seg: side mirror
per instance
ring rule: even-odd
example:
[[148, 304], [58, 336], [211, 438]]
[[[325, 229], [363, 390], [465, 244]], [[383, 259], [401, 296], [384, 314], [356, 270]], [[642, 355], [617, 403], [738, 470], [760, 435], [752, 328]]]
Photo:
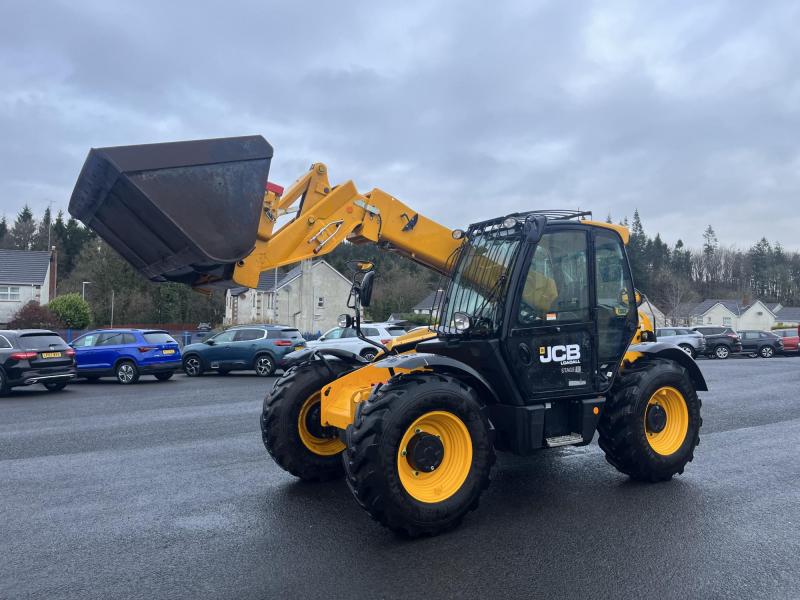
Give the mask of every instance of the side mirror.
[[210, 346], [213, 346], [215, 343], [213, 339], [207, 339], [209, 340], [205, 340], [205, 343]]
[[320, 336], [318, 339], [318, 341], [325, 341], [325, 336]]
[[375, 271], [369, 271], [364, 276], [360, 286], [360, 302], [363, 307], [370, 307]]
[[353, 317], [349, 314], [341, 314], [338, 318], [338, 326], [344, 328], [348, 328], [353, 326]]

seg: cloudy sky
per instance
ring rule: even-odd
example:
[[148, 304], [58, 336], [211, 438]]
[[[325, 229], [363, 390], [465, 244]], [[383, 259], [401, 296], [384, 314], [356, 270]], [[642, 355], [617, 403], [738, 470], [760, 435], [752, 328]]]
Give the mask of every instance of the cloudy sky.
[[800, 250], [800, 2], [780, 2], [582, 2], [578, 1], [458, 2], [290, 2], [229, 0], [224, 2], [102, 1], [27, 2], [3, 0], [0, 27], [0, 210], [11, 219], [26, 202], [39, 213], [50, 203], [64, 209], [89, 147], [262, 133], [276, 148], [270, 180], [288, 185], [314, 161], [328, 162], [333, 180], [353, 179], [363, 191], [380, 186], [424, 213], [453, 227], [501, 213], [539, 208], [582, 208], [618, 220], [639, 208], [647, 232], [699, 246], [704, 227], [711, 222], [723, 244], [745, 246], [763, 236]]

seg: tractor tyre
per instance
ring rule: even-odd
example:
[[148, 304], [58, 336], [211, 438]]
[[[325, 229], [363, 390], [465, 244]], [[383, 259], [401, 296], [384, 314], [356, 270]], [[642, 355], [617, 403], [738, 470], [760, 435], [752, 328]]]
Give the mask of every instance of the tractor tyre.
[[344, 461], [348, 484], [356, 500], [374, 519], [387, 528], [409, 537], [438, 534], [457, 526], [466, 513], [477, 508], [480, 495], [490, 484], [490, 472], [495, 459], [489, 424], [475, 390], [454, 377], [433, 373], [413, 373], [397, 376], [375, 390], [369, 399], [358, 406], [353, 425], [347, 427]]
[[605, 406], [598, 426], [599, 444], [610, 464], [635, 480], [655, 482], [668, 480], [675, 474], [682, 474], [687, 463], [692, 461], [694, 449], [699, 443], [699, 433], [702, 425], [701, 404], [687, 370], [674, 361], [656, 358], [639, 360], [620, 373]]
[[329, 383], [351, 368], [344, 363], [336, 360], [315, 360], [289, 368], [276, 382], [272, 390], [266, 395], [260, 420], [263, 442], [268, 452], [280, 467], [298, 478], [309, 481], [321, 481], [342, 476], [343, 468], [340, 455], [345, 447], [335, 428], [322, 427], [320, 420], [320, 391]]

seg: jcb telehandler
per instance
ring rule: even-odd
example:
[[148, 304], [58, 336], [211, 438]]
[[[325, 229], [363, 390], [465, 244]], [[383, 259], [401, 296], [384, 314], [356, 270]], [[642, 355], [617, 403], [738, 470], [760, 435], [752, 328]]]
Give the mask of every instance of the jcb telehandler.
[[[72, 195], [69, 209], [151, 280], [184, 282], [200, 290], [234, 285], [256, 287], [260, 272], [325, 254], [345, 240], [398, 252], [442, 274], [447, 280], [431, 329], [398, 339], [371, 363], [352, 353], [329, 349], [301, 351], [265, 398], [261, 423], [265, 446], [280, 467], [303, 480], [324, 480], [344, 474], [357, 502], [383, 525], [409, 535], [432, 534], [454, 527], [477, 503], [489, 480], [496, 449], [525, 455], [544, 448], [589, 444], [596, 430], [609, 463], [635, 480], [666, 481], [692, 461], [702, 422], [697, 392], [708, 388], [693, 359], [677, 347], [656, 343], [649, 320], [640, 314], [625, 248], [629, 232], [621, 226], [588, 220], [588, 213], [550, 210], [514, 213], [453, 230], [431, 221], [379, 188], [361, 194], [351, 181], [331, 186], [325, 165], [317, 163], [287, 191], [266, 181], [273, 148], [260, 136], [91, 150]], [[369, 264], [359, 264], [351, 298], [356, 320], [369, 302], [374, 274]]]

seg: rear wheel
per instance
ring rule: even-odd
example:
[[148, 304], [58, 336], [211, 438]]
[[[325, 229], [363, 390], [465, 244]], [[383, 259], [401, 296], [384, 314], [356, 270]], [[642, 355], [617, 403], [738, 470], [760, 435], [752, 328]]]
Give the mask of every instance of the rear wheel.
[[366, 349], [361, 351], [360, 356], [371, 363], [377, 355], [377, 349]]
[[638, 361], [621, 373], [606, 404], [598, 426], [599, 444], [605, 453], [607, 461], [622, 472], [637, 480], [656, 481], [668, 480], [675, 474], [683, 473], [686, 464], [692, 460], [694, 448], [698, 445], [702, 419], [700, 415], [701, 402], [685, 369], [675, 362], [662, 359], [644, 359]]
[[161, 382], [169, 380], [173, 375], [174, 373], [170, 371], [170, 372], [159, 373], [155, 374], [155, 378], [159, 381]]
[[346, 446], [340, 440], [336, 428], [322, 427], [320, 408], [321, 389], [350, 368], [340, 361], [318, 361], [305, 363], [289, 369], [276, 383], [265, 399], [261, 419], [262, 438], [265, 446], [271, 456], [282, 469], [303, 480], [320, 481], [341, 476], [343, 467], [340, 455]]
[[271, 356], [265, 354], [257, 356], [254, 362], [254, 366], [257, 376], [266, 377], [273, 375], [275, 370], [275, 365]]
[[693, 347], [689, 344], [679, 344], [679, 346], [685, 353], [694, 358], [695, 356], [695, 351]]
[[47, 391], [54, 392], [63, 390], [67, 385], [66, 380], [61, 382], [51, 382], [43, 384]]
[[774, 349], [770, 346], [763, 346], [759, 351], [759, 355], [763, 358], [772, 358], [774, 355]]
[[183, 368], [186, 375], [190, 377], [196, 377], [202, 375], [203, 371], [203, 367], [199, 357], [193, 355], [184, 358], [183, 363]]
[[4, 372], [0, 368], [0, 396], [6, 396], [9, 391], [8, 383]]
[[116, 377], [119, 383], [126, 385], [133, 384], [137, 382], [139, 378], [139, 371], [135, 364], [131, 361], [123, 361], [116, 366]]
[[414, 373], [394, 378], [374, 392], [369, 400], [359, 405], [354, 423], [348, 427], [346, 434], [347, 447], [344, 458], [348, 483], [357, 501], [375, 520], [388, 528], [412, 537], [437, 534], [457, 526], [467, 512], [477, 508], [481, 492], [488, 487], [495, 457], [489, 434], [489, 427], [475, 391], [455, 378], [433, 373]]
[[723, 345], [719, 345], [715, 347], [714, 353], [715, 357], [721, 359], [726, 359], [730, 356], [730, 351], [727, 346]]

